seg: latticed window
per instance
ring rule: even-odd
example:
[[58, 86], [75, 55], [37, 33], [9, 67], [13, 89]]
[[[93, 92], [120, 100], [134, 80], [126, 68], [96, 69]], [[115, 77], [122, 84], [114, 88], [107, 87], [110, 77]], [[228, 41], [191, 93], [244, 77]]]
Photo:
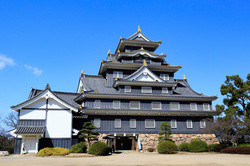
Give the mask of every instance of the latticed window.
[[131, 86], [125, 86], [125, 90], [123, 91], [127, 92], [131, 92]]
[[192, 120], [187, 120], [187, 128], [193, 128]]
[[101, 101], [99, 100], [95, 100], [94, 104], [94, 108], [101, 108]]
[[140, 102], [138, 101], [130, 101], [130, 108], [133, 109], [140, 109]]
[[155, 128], [155, 120], [153, 119], [146, 119], [145, 122], [145, 128]]
[[94, 121], [94, 126], [97, 126], [95, 127], [100, 128], [101, 124], [101, 119], [99, 118], [95, 118]]
[[177, 121], [175, 120], [171, 120], [170, 124], [171, 126], [171, 128], [177, 128]]
[[152, 87], [142, 87], [141, 91], [143, 92], [141, 93], [152, 93]]
[[200, 123], [200, 128], [206, 128], [206, 124], [205, 120], [201, 120]]
[[179, 110], [180, 109], [180, 105], [179, 102], [170, 102], [170, 109], [173, 110]]
[[197, 110], [197, 104], [195, 103], [190, 103], [190, 109], [193, 110]]
[[162, 109], [161, 102], [152, 102], [152, 109], [157, 109], [158, 110]]
[[168, 93], [168, 88], [162, 88], [162, 93]]
[[119, 71], [113, 71], [113, 78], [123, 78], [123, 72]]
[[136, 128], [136, 119], [130, 119], [130, 128]]
[[209, 103], [204, 103], [203, 105], [203, 109], [206, 110], [210, 110], [210, 106]]
[[113, 102], [113, 108], [115, 109], [119, 109], [120, 107], [120, 101], [116, 100], [114, 101]]
[[160, 74], [160, 78], [164, 80], [169, 80], [169, 74]]
[[121, 119], [115, 119], [115, 128], [121, 128]]

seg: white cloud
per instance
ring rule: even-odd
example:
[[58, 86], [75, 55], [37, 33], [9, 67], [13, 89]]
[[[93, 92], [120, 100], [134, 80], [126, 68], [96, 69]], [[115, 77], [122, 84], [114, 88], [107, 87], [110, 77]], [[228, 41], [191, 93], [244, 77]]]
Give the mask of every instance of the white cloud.
[[32, 71], [34, 75], [35, 73], [36, 76], [40, 76], [42, 74], [42, 70], [38, 69], [37, 67], [33, 67], [28, 65], [24, 65], [26, 68], [27, 69]]
[[14, 60], [13, 59], [6, 56], [2, 54], [0, 54], [0, 70], [1, 70], [7, 66], [14, 66], [15, 64]]

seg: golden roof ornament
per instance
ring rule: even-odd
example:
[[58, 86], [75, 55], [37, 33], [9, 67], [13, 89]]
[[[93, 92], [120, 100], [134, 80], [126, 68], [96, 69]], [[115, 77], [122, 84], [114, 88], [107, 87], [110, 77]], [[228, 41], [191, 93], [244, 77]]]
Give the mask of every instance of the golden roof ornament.
[[141, 32], [141, 29], [139, 25], [138, 24], [138, 28], [137, 32]]
[[204, 96], [203, 92], [202, 94], [201, 92], [200, 96]]
[[167, 66], [170, 66], [170, 64], [167, 64]]
[[115, 60], [113, 60], [112, 63], [115, 63]]
[[115, 79], [116, 80], [118, 80], [117, 76]]
[[82, 70], [81, 73], [81, 75], [84, 75], [84, 70]]
[[120, 53], [120, 50], [118, 50], [118, 53]]
[[142, 46], [140, 50], [144, 50], [144, 48]]
[[84, 93], [84, 91], [83, 89], [81, 93]]
[[101, 62], [104, 62], [102, 59]]
[[94, 93], [97, 93], [97, 89], [96, 90], [95, 88]]
[[143, 61], [143, 66], [147, 66], [147, 63], [145, 59]]
[[187, 80], [186, 79], [186, 76], [184, 75], [183, 74], [183, 79]]
[[122, 39], [122, 37], [119, 38]]
[[82, 106], [80, 104], [80, 109], [82, 109]]
[[109, 49], [108, 54], [111, 54]]

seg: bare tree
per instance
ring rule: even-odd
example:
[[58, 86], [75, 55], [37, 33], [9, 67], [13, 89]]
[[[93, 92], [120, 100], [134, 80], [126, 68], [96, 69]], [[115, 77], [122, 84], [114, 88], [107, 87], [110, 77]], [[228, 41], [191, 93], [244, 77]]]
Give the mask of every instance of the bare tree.
[[17, 119], [18, 121], [17, 113], [13, 112], [9, 113], [3, 120], [3, 123], [8, 127], [12, 128], [16, 128], [17, 126]]

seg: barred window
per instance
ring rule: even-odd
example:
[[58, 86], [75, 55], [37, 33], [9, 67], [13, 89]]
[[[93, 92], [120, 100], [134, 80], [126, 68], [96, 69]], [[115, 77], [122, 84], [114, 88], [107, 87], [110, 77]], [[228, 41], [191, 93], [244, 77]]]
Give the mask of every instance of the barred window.
[[115, 119], [115, 128], [121, 128], [121, 119]]
[[193, 128], [192, 120], [187, 120], [187, 128]]
[[155, 128], [155, 120], [153, 119], [146, 119], [145, 122], [145, 128]]
[[164, 80], [169, 80], [169, 74], [160, 74], [160, 78]]
[[203, 109], [206, 110], [210, 110], [210, 106], [209, 103], [203, 103]]
[[101, 108], [101, 101], [99, 100], [95, 100], [94, 104], [94, 108]]
[[116, 100], [114, 101], [113, 102], [113, 108], [115, 109], [119, 109], [120, 107], [120, 101]]
[[157, 109], [158, 110], [162, 109], [162, 107], [161, 102], [152, 102], [152, 109]]
[[175, 120], [171, 120], [170, 124], [171, 126], [171, 128], [177, 128], [177, 121]]
[[152, 87], [142, 87], [141, 92], [144, 93], [152, 93]]
[[130, 119], [130, 128], [136, 128], [136, 119]]
[[200, 128], [206, 128], [206, 124], [205, 120], [201, 120], [200, 123]]
[[97, 126], [95, 127], [100, 128], [101, 124], [101, 119], [99, 118], [95, 118], [94, 121], [94, 126]]
[[180, 105], [179, 102], [170, 102], [170, 109], [173, 110], [179, 110], [180, 109]]
[[197, 110], [197, 104], [195, 103], [190, 103], [190, 109], [193, 110]]
[[133, 109], [140, 109], [140, 102], [138, 101], [130, 101], [130, 108]]
[[127, 92], [131, 92], [131, 86], [125, 86], [125, 90], [123, 91]]
[[123, 72], [119, 71], [113, 71], [113, 78], [123, 78]]
[[168, 88], [162, 88], [162, 93], [168, 93]]

